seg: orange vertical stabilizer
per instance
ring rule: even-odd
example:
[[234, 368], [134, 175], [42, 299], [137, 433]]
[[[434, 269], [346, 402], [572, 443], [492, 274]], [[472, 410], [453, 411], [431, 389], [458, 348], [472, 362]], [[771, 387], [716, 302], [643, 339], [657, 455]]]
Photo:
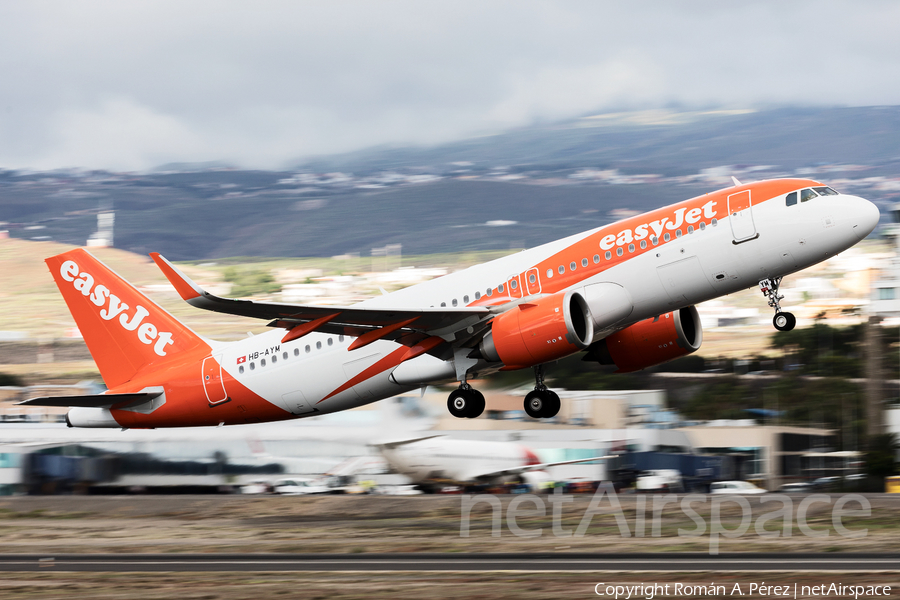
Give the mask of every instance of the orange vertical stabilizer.
[[177, 355], [200, 349], [209, 352], [209, 347], [201, 338], [119, 276], [84, 249], [78, 248], [49, 258], [45, 260], [107, 386], [111, 389], [127, 382], [144, 369], [171, 361]]

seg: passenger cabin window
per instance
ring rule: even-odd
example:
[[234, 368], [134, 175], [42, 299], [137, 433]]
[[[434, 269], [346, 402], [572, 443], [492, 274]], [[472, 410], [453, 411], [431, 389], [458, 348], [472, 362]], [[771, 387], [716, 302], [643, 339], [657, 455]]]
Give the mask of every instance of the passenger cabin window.
[[797, 204], [798, 198], [798, 192], [790, 192], [786, 197], [786, 206], [793, 206]]
[[813, 198], [817, 197], [819, 195], [811, 189], [803, 189], [800, 193], [800, 202], [806, 202]]

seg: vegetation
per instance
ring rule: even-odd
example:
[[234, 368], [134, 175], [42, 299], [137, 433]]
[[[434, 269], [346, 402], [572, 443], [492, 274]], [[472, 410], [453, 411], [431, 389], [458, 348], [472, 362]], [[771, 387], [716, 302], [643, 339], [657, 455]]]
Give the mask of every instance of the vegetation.
[[229, 295], [233, 297], [242, 297], [254, 295], [263, 295], [277, 293], [281, 288], [280, 284], [276, 283], [270, 271], [268, 270], [244, 266], [229, 266], [224, 269], [223, 278], [233, 286]]
[[883, 434], [870, 437], [867, 446], [867, 452], [865, 456], [866, 470], [868, 475], [875, 477], [881, 478], [897, 474], [896, 452], [899, 446], [896, 437], [892, 434]]
[[10, 374], [0, 372], [0, 386], [11, 386], [20, 387], [24, 385], [23, 381], [18, 376]]

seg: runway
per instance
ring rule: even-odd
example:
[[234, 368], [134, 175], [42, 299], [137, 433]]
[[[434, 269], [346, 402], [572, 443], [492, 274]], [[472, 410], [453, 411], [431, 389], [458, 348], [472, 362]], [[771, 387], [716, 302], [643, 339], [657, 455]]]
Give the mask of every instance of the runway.
[[505, 571], [528, 572], [588, 572], [621, 571], [645, 572], [690, 571], [714, 572], [767, 571], [814, 572], [843, 571], [900, 571], [900, 554], [725, 554], [714, 556], [692, 553], [610, 554], [588, 553], [407, 553], [361, 554], [211, 554], [0, 554], [0, 571], [135, 572], [259, 572], [267, 571], [288, 572], [385, 572], [396, 571], [419, 572], [484, 572]]

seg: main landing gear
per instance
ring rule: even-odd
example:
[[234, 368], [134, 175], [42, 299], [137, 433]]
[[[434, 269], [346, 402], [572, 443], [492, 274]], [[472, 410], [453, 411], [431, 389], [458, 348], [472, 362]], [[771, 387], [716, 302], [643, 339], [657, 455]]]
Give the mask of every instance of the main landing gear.
[[[543, 366], [536, 366], [535, 371], [536, 382], [535, 389], [527, 394], [524, 400], [524, 410], [531, 418], [551, 418], [557, 415], [561, 405], [559, 396], [544, 385]], [[448, 410], [455, 418], [476, 418], [483, 413], [485, 406], [485, 399], [483, 394], [471, 386], [463, 379], [459, 387], [449, 395], [447, 403]]]
[[535, 389], [527, 394], [524, 400], [524, 410], [531, 418], [551, 418], [557, 415], [560, 409], [560, 399], [558, 395], [544, 385], [543, 365], [534, 366], [536, 382]]
[[455, 417], [460, 418], [476, 418], [483, 413], [485, 406], [485, 399], [482, 393], [471, 387], [467, 382], [463, 381], [458, 389], [454, 390], [449, 396], [447, 403], [449, 412]]
[[768, 305], [774, 309], [776, 313], [773, 319], [773, 324], [776, 329], [780, 331], [790, 331], [796, 326], [796, 318], [791, 312], [783, 312], [780, 305], [780, 300], [785, 298], [777, 293], [783, 277], [779, 277], [771, 279], [765, 279], [759, 282], [760, 289], [763, 294], [768, 300]]

